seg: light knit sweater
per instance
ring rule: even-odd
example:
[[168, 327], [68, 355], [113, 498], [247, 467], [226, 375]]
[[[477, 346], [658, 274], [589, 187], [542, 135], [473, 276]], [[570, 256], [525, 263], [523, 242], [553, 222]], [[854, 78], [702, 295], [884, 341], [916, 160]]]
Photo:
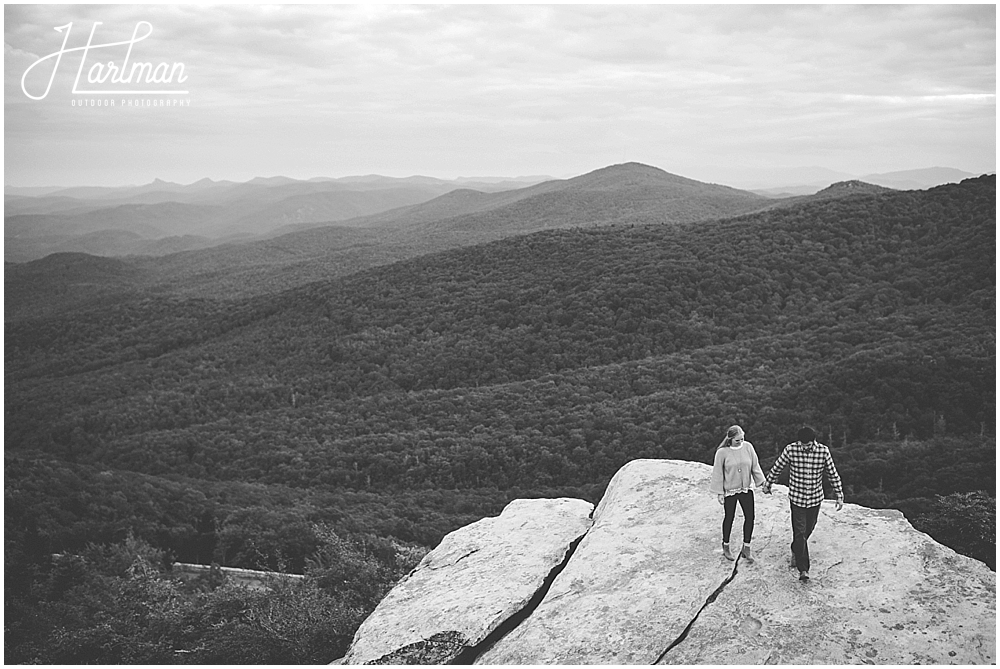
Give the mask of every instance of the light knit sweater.
[[710, 487], [710, 491], [715, 494], [731, 494], [752, 489], [754, 483], [761, 485], [765, 481], [765, 477], [752, 444], [744, 440], [741, 447], [734, 449], [730, 447], [725, 447], [717, 449], [715, 457]]

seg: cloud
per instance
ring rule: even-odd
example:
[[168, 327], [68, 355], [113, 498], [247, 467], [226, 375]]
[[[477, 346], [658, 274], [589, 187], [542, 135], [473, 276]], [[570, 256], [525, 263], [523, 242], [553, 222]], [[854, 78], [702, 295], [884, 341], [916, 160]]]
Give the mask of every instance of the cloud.
[[[163, 165], [194, 180], [199, 164], [270, 173], [385, 170], [385, 166], [428, 173], [573, 173], [612, 162], [634, 146], [665, 169], [702, 162], [790, 161], [802, 150], [801, 165], [836, 159], [829, 167], [861, 173], [950, 162], [971, 171], [994, 162], [995, 126], [995, 6], [905, 5], [735, 5], [713, 6], [647, 5], [177, 5], [5, 5], [5, 105], [8, 110], [25, 102], [15, 81], [30, 55], [52, 53], [60, 42], [53, 28], [73, 21], [73, 44], [83, 44], [94, 20], [101, 40], [128, 39], [137, 21], [150, 21], [156, 32], [136, 48], [147, 61], [184, 62], [195, 103], [189, 114], [131, 119], [124, 129], [97, 115], [71, 115], [66, 93], [43, 114], [9, 115], [8, 136], [35, 147], [79, 132], [93, 138], [91, 155], [107, 157], [145, 136], [190, 146], [191, 164]], [[901, 145], [874, 158], [869, 148], [888, 136]], [[936, 123], [949, 138], [951, 149], [933, 137]], [[58, 83], [65, 92], [74, 73], [67, 67]], [[249, 157], [243, 145], [250, 135], [258, 150]], [[543, 157], [543, 164], [515, 163]]]

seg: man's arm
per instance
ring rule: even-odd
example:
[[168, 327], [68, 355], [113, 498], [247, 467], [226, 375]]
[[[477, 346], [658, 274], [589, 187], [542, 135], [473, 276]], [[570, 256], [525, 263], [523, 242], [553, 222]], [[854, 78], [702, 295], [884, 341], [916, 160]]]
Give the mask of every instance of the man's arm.
[[841, 479], [837, 471], [831, 454], [827, 448], [825, 467], [826, 473], [837, 499], [836, 506], [838, 512], [843, 506], [844, 496]]
[[770, 470], [762, 487], [762, 489], [765, 494], [769, 494], [772, 484], [785, 468], [788, 464], [789, 460], [788, 451], [788, 447], [786, 446]]

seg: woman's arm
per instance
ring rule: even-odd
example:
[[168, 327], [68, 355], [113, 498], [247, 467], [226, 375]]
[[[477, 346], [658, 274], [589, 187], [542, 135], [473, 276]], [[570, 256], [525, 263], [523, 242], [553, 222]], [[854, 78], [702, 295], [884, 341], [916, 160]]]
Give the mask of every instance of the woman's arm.
[[759, 463], [759, 458], [751, 443], [746, 442], [750, 447], [750, 451], [752, 460], [751, 473], [754, 483], [759, 486], [763, 484], [765, 480], [765, 476]]
[[710, 492], [719, 495], [724, 495], [724, 471], [725, 449], [717, 449], [714, 462], [710, 487]]

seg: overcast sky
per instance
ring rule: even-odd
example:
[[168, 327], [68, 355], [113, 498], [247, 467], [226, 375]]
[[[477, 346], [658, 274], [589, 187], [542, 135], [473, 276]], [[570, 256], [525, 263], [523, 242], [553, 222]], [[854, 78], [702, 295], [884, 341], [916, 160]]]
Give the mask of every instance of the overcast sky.
[[[205, 177], [243, 181], [259, 175], [303, 178], [376, 173], [393, 176], [572, 176], [615, 163], [638, 161], [696, 179], [747, 187], [785, 178], [780, 169], [814, 165], [854, 175], [938, 166], [978, 173], [996, 171], [996, 10], [994, 5], [765, 6], [587, 5], [356, 5], [97, 5], [5, 5], [5, 183], [9, 185], [118, 185], [147, 183], [155, 178], [186, 183]], [[187, 95], [79, 95], [72, 92], [82, 52], [65, 53], [45, 99], [30, 100], [22, 90], [22, 75], [36, 60], [60, 50], [64, 34], [52, 29], [73, 22], [66, 48], [84, 46], [96, 20], [93, 44], [130, 40], [139, 21], [149, 22], [154, 32], [133, 46], [129, 62], [183, 63]], [[90, 52], [79, 88], [100, 89], [86, 82], [94, 63], [123, 63], [126, 46]], [[23, 84], [30, 94], [42, 95], [55, 58], [37, 65]], [[129, 108], [120, 102], [140, 98], [188, 101], [184, 106]], [[116, 107], [76, 107], [74, 101], [115, 100]]]

